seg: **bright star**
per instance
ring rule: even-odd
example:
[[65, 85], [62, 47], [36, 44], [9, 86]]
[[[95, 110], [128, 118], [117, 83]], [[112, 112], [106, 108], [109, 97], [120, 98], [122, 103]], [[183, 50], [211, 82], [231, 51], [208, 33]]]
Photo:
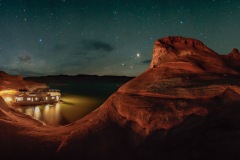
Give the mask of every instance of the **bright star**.
[[140, 53], [138, 53], [136, 55], [138, 59], [140, 57]]

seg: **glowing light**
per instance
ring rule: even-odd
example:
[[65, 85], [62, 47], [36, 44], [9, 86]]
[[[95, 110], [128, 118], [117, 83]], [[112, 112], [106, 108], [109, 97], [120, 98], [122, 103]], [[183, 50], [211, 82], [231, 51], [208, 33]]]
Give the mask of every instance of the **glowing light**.
[[34, 112], [34, 118], [38, 120], [40, 120], [41, 116], [41, 112], [39, 107], [37, 107], [39, 106], [35, 107]]
[[50, 107], [51, 106], [47, 105], [44, 107], [43, 114], [43, 118], [46, 119], [50, 119], [51, 118], [50, 111]]
[[23, 97], [16, 97], [16, 101], [23, 101]]
[[45, 107], [46, 112], [48, 112], [50, 107], [51, 106], [47, 105]]
[[60, 112], [60, 108], [59, 104], [54, 104], [56, 105], [46, 105], [43, 110], [42, 117], [47, 124], [51, 124], [56, 125], [59, 123], [61, 116]]
[[31, 116], [34, 117], [34, 108], [30, 107], [32, 108], [28, 108], [24, 111], [25, 113], [26, 114]]
[[136, 54], [137, 58], [140, 58], [140, 53], [138, 53]]
[[7, 103], [12, 101], [14, 100], [10, 97], [6, 97], [5, 100]]
[[60, 108], [60, 106], [58, 102], [55, 106], [55, 110], [56, 108], [55, 112], [56, 116], [59, 116]]
[[10, 94], [13, 95], [11, 94], [16, 94], [18, 92], [15, 90], [1, 90], [0, 93], [0, 95]]

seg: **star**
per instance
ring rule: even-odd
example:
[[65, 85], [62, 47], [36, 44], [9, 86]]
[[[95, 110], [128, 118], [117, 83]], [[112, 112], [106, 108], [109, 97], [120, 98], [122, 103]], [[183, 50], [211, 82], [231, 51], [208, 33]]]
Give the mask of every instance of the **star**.
[[137, 58], [140, 58], [140, 53], [138, 53], [136, 54]]
[[[147, 66], [143, 61], [151, 59], [155, 39], [178, 35], [180, 36], [198, 39], [218, 53], [228, 53], [231, 47], [239, 47], [239, 42], [237, 38], [240, 34], [240, 21], [238, 20], [240, 11], [240, 5], [238, 1], [228, 0], [221, 2], [214, 0], [193, 3], [197, 5], [190, 5], [186, 2], [172, 1], [168, 3], [160, 1], [156, 4], [154, 0], [133, 2], [124, 5], [118, 1], [107, 1], [101, 4], [98, 0], [80, 1], [56, 0], [56, 4], [49, 0], [44, 3], [37, 1], [31, 1], [31, 5], [21, 0], [14, 2], [0, 0], [0, 14], [1, 18], [0, 23], [1, 59], [0, 68], [3, 68], [4, 62], [10, 64], [16, 53], [26, 49], [32, 54], [41, 55], [42, 60], [57, 61], [58, 63], [51, 64], [57, 74], [93, 74], [102, 75], [106, 74], [136, 76], [145, 70]], [[32, 71], [44, 75], [51, 74], [49, 70], [38, 69], [42, 64], [38, 61], [35, 68], [31, 68]], [[19, 65], [19, 74], [23, 73], [29, 69]], [[15, 68], [10, 66], [5, 70], [10, 72]], [[198, 8], [204, 4], [207, 9], [201, 10]], [[225, 45], [217, 45], [222, 44], [221, 39], [227, 40]], [[79, 61], [74, 58], [77, 53]], [[110, 68], [111, 65], [114, 65], [114, 69]], [[56, 56], [61, 52], [61, 56]], [[83, 70], [84, 66], [88, 70]], [[132, 65], [132, 73], [130, 71]], [[44, 51], [44, 54], [40, 54]]]

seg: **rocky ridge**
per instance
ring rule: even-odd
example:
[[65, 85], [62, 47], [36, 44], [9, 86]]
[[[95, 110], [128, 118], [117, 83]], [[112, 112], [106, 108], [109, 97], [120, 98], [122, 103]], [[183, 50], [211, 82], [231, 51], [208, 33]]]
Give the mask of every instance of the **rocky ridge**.
[[[11, 109], [1, 100], [0, 119], [0, 147], [5, 149], [0, 151], [5, 155], [4, 159], [13, 159], [15, 155], [23, 159], [70, 159], [183, 159], [239, 159], [238, 149], [240, 146], [240, 120], [239, 116], [240, 110], [238, 106], [240, 101], [240, 71], [239, 67], [240, 61], [238, 58], [239, 52], [235, 49], [229, 55], [220, 55], [210, 49], [201, 42], [195, 39], [180, 37], [168, 37], [157, 40], [154, 45], [153, 58], [148, 70], [124, 85], [96, 110], [85, 117], [74, 123], [66, 126], [56, 127], [45, 126], [29, 117]], [[34, 152], [28, 152], [34, 148]], [[13, 156], [12, 152], [17, 153]]]
[[22, 80], [24, 79], [20, 76], [15, 76], [9, 75], [6, 73], [2, 71], [0, 71], [0, 90], [13, 89], [30, 88], [34, 87], [37, 88], [45, 88], [48, 86], [44, 85], [46, 84], [33, 82]]

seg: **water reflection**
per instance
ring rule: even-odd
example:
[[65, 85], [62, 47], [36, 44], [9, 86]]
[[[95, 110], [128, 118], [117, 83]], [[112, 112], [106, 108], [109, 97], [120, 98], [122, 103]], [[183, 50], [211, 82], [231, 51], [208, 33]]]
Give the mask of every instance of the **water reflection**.
[[35, 107], [34, 112], [33, 118], [34, 117], [38, 120], [40, 120], [41, 116], [41, 113], [39, 107], [37, 107], [39, 106]]
[[35, 119], [41, 121], [46, 124], [51, 125], [57, 126], [58, 125], [63, 125], [74, 122], [100, 106], [103, 101], [103, 100], [97, 98], [75, 95], [64, 95], [61, 100], [61, 102], [51, 105], [50, 104], [44, 105], [32, 106], [22, 107], [18, 107], [17, 109], [22, 112], [33, 117]]

